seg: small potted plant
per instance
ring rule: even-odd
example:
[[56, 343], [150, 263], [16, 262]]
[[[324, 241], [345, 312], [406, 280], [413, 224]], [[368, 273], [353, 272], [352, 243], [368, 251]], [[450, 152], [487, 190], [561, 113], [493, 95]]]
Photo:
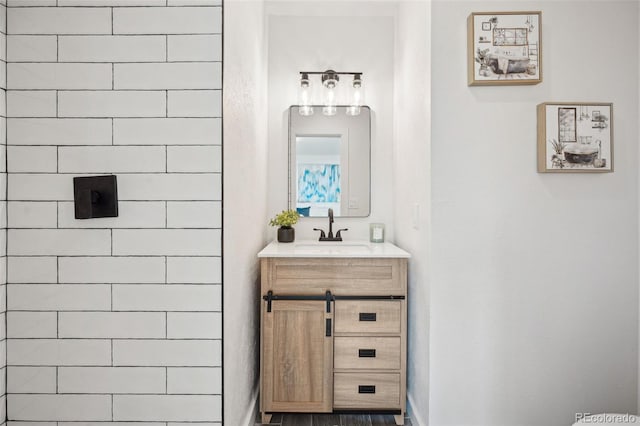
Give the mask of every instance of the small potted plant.
[[293, 242], [295, 238], [295, 230], [292, 225], [296, 224], [300, 216], [296, 210], [284, 210], [269, 221], [270, 226], [279, 226], [277, 234], [277, 238], [278, 242], [284, 243], [289, 242]]

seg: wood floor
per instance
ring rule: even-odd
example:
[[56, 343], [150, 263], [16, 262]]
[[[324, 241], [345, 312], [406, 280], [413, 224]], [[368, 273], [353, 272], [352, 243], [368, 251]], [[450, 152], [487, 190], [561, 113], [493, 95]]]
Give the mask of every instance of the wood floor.
[[[395, 426], [394, 416], [390, 415], [346, 414], [339, 415], [337, 414], [274, 414], [271, 421], [270, 425], [289, 426]], [[412, 426], [411, 420], [406, 417], [405, 422], [405, 426]], [[258, 416], [256, 422], [256, 426], [262, 425]]]

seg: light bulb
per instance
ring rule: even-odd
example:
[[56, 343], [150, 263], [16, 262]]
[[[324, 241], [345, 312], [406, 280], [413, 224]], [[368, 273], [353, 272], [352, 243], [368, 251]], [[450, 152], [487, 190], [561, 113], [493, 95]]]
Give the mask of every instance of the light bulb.
[[335, 87], [334, 86], [330, 87], [326, 87], [325, 92], [325, 100], [323, 108], [323, 114], [328, 116], [332, 116], [336, 114], [337, 110], [335, 96]]
[[346, 114], [352, 116], [356, 116], [360, 114], [363, 103], [363, 90], [362, 85], [361, 74], [355, 74], [353, 82], [353, 94], [352, 101], [346, 109]]
[[336, 95], [335, 90], [337, 84], [339, 80], [339, 76], [335, 71], [331, 70], [327, 70], [322, 76], [321, 80], [325, 88], [324, 101], [324, 105], [322, 111], [324, 115], [331, 116], [335, 115], [337, 111]]
[[299, 114], [303, 116], [309, 116], [313, 114], [313, 108], [311, 104], [310, 87], [309, 79], [308, 78], [308, 74], [303, 73], [301, 78], [299, 92]]

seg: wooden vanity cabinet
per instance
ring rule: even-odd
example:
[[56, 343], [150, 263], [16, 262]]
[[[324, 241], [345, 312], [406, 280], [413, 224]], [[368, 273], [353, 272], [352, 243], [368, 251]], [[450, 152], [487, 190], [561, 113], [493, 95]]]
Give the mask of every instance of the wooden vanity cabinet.
[[260, 409], [263, 423], [268, 423], [273, 412], [305, 412], [320, 413], [344, 410], [352, 411], [393, 413], [397, 424], [403, 425], [406, 403], [406, 258], [268, 258], [261, 259], [261, 383]]

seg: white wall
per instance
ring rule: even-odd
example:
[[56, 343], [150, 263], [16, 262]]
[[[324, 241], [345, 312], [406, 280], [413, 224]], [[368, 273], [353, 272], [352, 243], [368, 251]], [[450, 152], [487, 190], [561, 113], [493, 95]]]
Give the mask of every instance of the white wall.
[[225, 171], [224, 176], [224, 201], [225, 205], [224, 226], [224, 316], [225, 343], [224, 348], [225, 424], [243, 426], [248, 424], [257, 395], [259, 340], [259, 263], [256, 254], [266, 244], [267, 198], [266, 60], [266, 44], [262, 1], [232, 1], [225, 3], [224, 114]]
[[[268, 68], [269, 172], [268, 209], [270, 216], [287, 208], [288, 108], [298, 102], [299, 71], [310, 70], [362, 71], [366, 92], [366, 103], [372, 110], [371, 216], [366, 218], [336, 218], [336, 224], [350, 229], [344, 235], [349, 239], [368, 239], [368, 223], [373, 222], [386, 223], [386, 239], [394, 241], [392, 193], [393, 95], [394, 3], [370, 1], [349, 2], [299, 1], [268, 1], [266, 11], [268, 18], [268, 45], [269, 55]], [[317, 239], [318, 235], [311, 228], [318, 227], [327, 228], [327, 218], [304, 218], [296, 226], [296, 239]], [[269, 232], [275, 239], [275, 229]]]
[[[220, 426], [222, 417], [221, 266], [221, 51], [222, 9], [218, 0], [199, 0], [200, 7], [165, 6], [167, 2], [94, 0], [37, 3], [52, 6], [24, 7], [34, 1], [12, 0], [8, 8], [8, 258], [8, 418], [15, 424], [23, 422], [145, 422], [149, 426], [177, 425], [190, 420]], [[119, 217], [87, 220], [74, 220], [72, 178], [77, 175], [114, 173], [118, 175]], [[154, 7], [110, 7], [116, 3]], [[89, 7], [67, 7], [62, 3]]]
[[[431, 425], [536, 425], [556, 426], [572, 424], [575, 412], [635, 412], [637, 403], [638, 327], [638, 3], [634, 2], [517, 2], [436, 2], [432, 10], [432, 210], [430, 417]], [[544, 83], [534, 87], [466, 87], [466, 17], [475, 10], [543, 10]], [[545, 101], [610, 101], [614, 103], [615, 136], [615, 173], [606, 174], [537, 174], [536, 169], [536, 104]], [[611, 35], [621, 42], [611, 44]]]
[[426, 426], [428, 418], [429, 388], [429, 309], [430, 240], [431, 236], [430, 221], [430, 177], [431, 173], [430, 130], [431, 123], [430, 34], [430, 3], [426, 1], [399, 2], [396, 24], [394, 95], [394, 159], [393, 164], [396, 243], [411, 253], [408, 274], [408, 395], [413, 424]]

